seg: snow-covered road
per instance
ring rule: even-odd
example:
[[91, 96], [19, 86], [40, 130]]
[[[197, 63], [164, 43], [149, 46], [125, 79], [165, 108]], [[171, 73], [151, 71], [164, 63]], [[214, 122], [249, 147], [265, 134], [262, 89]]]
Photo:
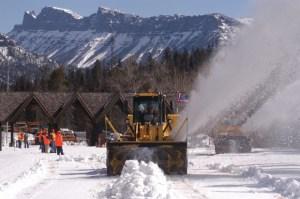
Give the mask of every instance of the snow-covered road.
[[[208, 150], [198, 149], [189, 149], [189, 166], [188, 175], [184, 176], [167, 176], [167, 182], [169, 185], [169, 190], [168, 199], [193, 198], [202, 199], [218, 199], [222, 198], [239, 199], [279, 199], [286, 198], [293, 199], [300, 198], [300, 184], [298, 180], [300, 179], [300, 151], [279, 149], [267, 150], [256, 150], [250, 154], [234, 154], [212, 155]], [[106, 152], [104, 148], [100, 148], [81, 146], [66, 146], [65, 151], [66, 155], [60, 158], [54, 154], [41, 154], [36, 146], [28, 150], [5, 148], [0, 154], [0, 163], [1, 167], [0, 180], [0, 199], [38, 199], [42, 198], [47, 199], [63, 199], [67, 198], [78, 199], [86, 198], [97, 199], [102, 197], [105, 192], [107, 185], [112, 185], [119, 177], [106, 177]], [[107, 195], [106, 198], [112, 198]]]
[[55, 198], [55, 199], [76, 198], [93, 198], [94, 192], [92, 188], [98, 186], [100, 181], [105, 182], [106, 177], [105, 162], [105, 150], [93, 147], [78, 146], [74, 147], [70, 146], [65, 146], [66, 155], [59, 157], [54, 154], [41, 154], [36, 146], [29, 149], [17, 149], [5, 148], [3, 152], [0, 153], [0, 163], [1, 167], [0, 182], [0, 198], [11, 199], [15, 198], [24, 199]]

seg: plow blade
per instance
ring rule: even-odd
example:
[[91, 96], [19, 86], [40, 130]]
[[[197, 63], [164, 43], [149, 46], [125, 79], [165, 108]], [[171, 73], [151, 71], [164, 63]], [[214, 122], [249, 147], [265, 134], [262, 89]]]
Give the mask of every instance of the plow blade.
[[187, 142], [135, 142], [127, 141], [129, 142], [113, 142], [107, 143], [107, 174], [111, 176], [112, 175], [120, 175], [126, 160], [136, 160], [148, 162], [151, 161], [158, 164], [159, 167], [163, 170], [165, 174], [182, 175], [187, 174]]

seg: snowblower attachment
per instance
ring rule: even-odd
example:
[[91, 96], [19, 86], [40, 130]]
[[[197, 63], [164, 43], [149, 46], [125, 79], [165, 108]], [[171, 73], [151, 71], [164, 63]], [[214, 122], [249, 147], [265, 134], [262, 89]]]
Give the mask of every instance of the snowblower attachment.
[[180, 175], [187, 174], [187, 156], [186, 158], [187, 150], [187, 142], [116, 142], [112, 143], [108, 143], [107, 148], [107, 175], [120, 175], [123, 167], [127, 159], [128, 160], [135, 159], [147, 162], [151, 161], [158, 164], [159, 167], [163, 170], [165, 174], [173, 174]]
[[119, 133], [112, 124], [108, 117], [105, 117], [105, 122], [112, 132], [107, 132], [107, 175], [120, 175], [126, 160], [132, 160], [132, 159], [149, 162], [150, 161], [157, 163], [160, 168], [167, 174], [187, 174], [187, 142], [177, 142], [172, 138], [178, 131], [177, 126], [179, 115], [174, 113], [169, 109], [164, 95], [157, 93], [138, 93], [133, 98], [133, 114], [129, 114], [126, 121], [127, 129], [125, 133]]

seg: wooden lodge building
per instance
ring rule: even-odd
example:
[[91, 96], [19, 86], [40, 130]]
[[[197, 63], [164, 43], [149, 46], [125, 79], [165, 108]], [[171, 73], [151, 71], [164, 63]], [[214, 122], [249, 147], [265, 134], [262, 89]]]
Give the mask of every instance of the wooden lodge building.
[[105, 114], [109, 117], [117, 128], [124, 128], [125, 121], [127, 114], [131, 112], [130, 102], [133, 96], [129, 94], [111, 93], [68, 93], [34, 92], [0, 92], [0, 120], [2, 127], [9, 123], [11, 133], [13, 133], [17, 122], [35, 123], [47, 128], [68, 128], [75, 131], [85, 131], [89, 145], [95, 145], [99, 134], [101, 134], [105, 127], [104, 120]]

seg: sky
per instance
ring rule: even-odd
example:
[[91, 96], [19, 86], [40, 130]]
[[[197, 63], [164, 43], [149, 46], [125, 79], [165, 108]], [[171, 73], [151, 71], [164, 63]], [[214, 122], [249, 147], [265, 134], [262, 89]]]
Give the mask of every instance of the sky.
[[221, 13], [233, 17], [247, 17], [251, 16], [251, 11], [253, 7], [255, 0], [1, 0], [0, 15], [0, 32], [5, 33], [9, 32], [15, 24], [21, 24], [25, 10], [35, 10], [37, 14], [44, 6], [53, 6], [71, 9], [83, 16], [88, 16], [96, 12], [99, 6], [103, 6], [146, 17], [160, 15], [172, 15], [176, 14], [191, 15], [195, 15], [211, 13]]

